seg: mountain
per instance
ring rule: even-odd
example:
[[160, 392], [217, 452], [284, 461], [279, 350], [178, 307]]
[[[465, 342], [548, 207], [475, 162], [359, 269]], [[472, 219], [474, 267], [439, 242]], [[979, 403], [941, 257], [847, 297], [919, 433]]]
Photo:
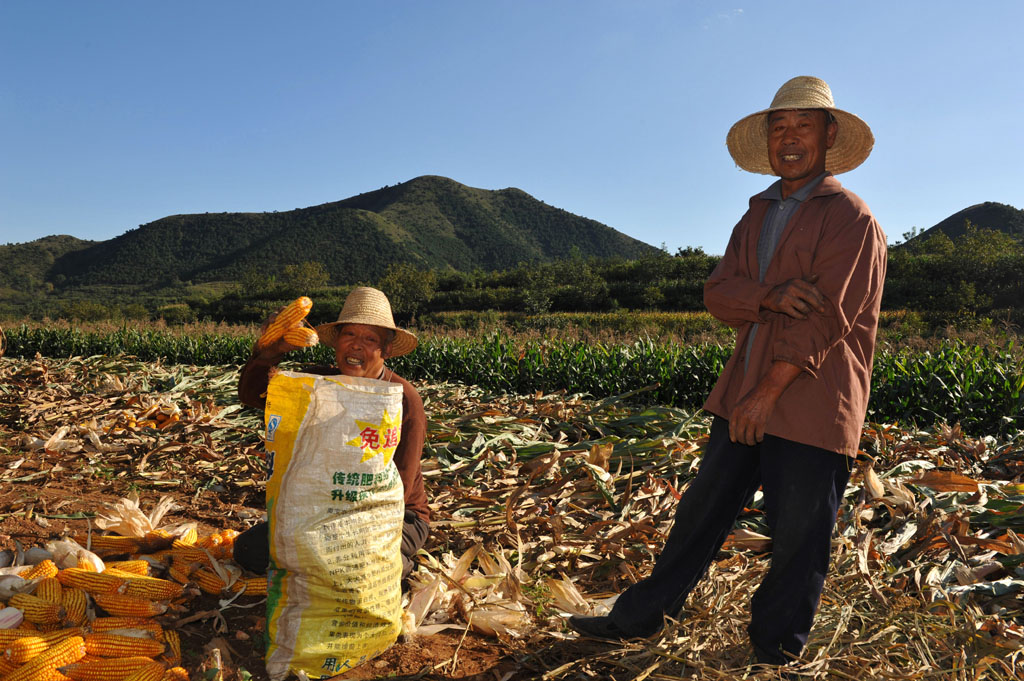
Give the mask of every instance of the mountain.
[[1018, 238], [1024, 238], [1024, 211], [1005, 204], [993, 202], [984, 202], [964, 209], [946, 218], [932, 227], [915, 236], [911, 241], [923, 241], [936, 234], [942, 232], [954, 240], [965, 233], [967, 221], [980, 229], [983, 228], [1007, 233]]
[[98, 242], [82, 240], [68, 235], [49, 236], [27, 243], [8, 244], [0, 247], [0, 289], [34, 290], [47, 280], [55, 262], [67, 254], [88, 248]]
[[635, 258], [654, 253], [657, 249], [600, 223], [548, 205], [517, 189], [487, 190], [471, 188], [444, 177], [426, 176], [332, 203], [284, 212], [173, 215], [141, 226], [109, 241], [95, 242], [56, 258], [46, 277], [63, 285], [156, 285], [185, 281], [200, 282], [238, 280], [245, 271], [256, 267], [273, 274], [285, 265], [317, 260], [325, 265], [334, 284], [376, 280], [392, 262], [408, 262], [424, 268], [501, 269], [523, 261], [548, 261], [578, 253], [584, 256]]

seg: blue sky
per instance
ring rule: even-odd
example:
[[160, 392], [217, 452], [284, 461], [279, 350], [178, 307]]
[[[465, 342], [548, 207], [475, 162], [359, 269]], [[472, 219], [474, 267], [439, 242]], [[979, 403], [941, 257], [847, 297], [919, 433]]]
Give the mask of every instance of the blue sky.
[[0, 13], [0, 243], [24, 242], [55, 233], [102, 241], [173, 213], [288, 210], [333, 201], [426, 174], [442, 175], [479, 189], [517, 187], [550, 204], [596, 220], [653, 245], [696, 246], [720, 254], [749, 197], [772, 181], [737, 169], [726, 151], [725, 134], [734, 121], [768, 105], [778, 86], [794, 75], [817, 75], [830, 83], [838, 105], [866, 119], [876, 136], [875, 150], [864, 165], [839, 179], [869, 203], [892, 242], [914, 226], [925, 228], [974, 203], [996, 201], [1024, 209], [1024, 138], [1018, 125], [1024, 111], [1024, 2], [792, 2], [669, 0], [417, 0], [97, 2], [4, 0]]

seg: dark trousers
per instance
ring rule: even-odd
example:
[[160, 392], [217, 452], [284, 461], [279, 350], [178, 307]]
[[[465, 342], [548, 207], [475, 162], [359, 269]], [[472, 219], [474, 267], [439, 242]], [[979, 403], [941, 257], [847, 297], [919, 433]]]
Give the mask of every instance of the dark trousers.
[[[234, 561], [252, 573], [266, 573], [269, 562], [269, 530], [267, 521], [263, 521], [243, 532], [235, 538], [233, 554]], [[429, 523], [410, 510], [406, 510], [404, 516], [401, 549], [403, 568], [402, 579], [404, 580], [411, 572], [415, 565], [412, 558], [419, 549], [423, 547], [429, 534]]]
[[730, 442], [726, 419], [714, 418], [710, 440], [697, 475], [679, 500], [673, 527], [649, 577], [633, 585], [619, 596], [611, 613], [612, 621], [629, 635], [650, 636], [662, 628], [664, 616], [677, 617], [690, 591], [706, 572], [736, 520], [759, 486], [763, 490], [765, 515], [772, 534], [771, 567], [751, 600], [751, 621], [748, 631], [759, 661], [779, 664], [800, 653], [805, 645], [824, 584], [836, 516], [850, 473], [851, 462], [845, 455], [767, 435], [761, 444], [750, 446]]

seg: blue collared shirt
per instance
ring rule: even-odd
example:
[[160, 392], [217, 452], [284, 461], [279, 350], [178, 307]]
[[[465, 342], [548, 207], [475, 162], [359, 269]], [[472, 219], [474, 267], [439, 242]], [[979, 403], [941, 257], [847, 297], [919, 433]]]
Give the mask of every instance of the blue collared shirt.
[[790, 219], [800, 205], [825, 177], [828, 173], [822, 173], [784, 199], [781, 192], [782, 179], [778, 180], [760, 194], [759, 198], [771, 200], [777, 204], [766, 212], [757, 247], [760, 281], [763, 282], [767, 270], [782, 234]]

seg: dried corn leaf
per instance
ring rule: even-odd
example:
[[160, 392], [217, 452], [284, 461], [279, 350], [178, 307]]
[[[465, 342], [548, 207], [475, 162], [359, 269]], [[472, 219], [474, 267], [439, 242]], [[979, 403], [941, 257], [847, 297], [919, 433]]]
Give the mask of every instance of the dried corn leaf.
[[107, 505], [110, 510], [106, 513], [98, 513], [95, 523], [100, 529], [108, 530], [127, 537], [143, 538], [147, 533], [157, 529], [165, 514], [177, 508], [174, 498], [168, 495], [161, 497], [148, 515], [142, 511], [137, 493]]

